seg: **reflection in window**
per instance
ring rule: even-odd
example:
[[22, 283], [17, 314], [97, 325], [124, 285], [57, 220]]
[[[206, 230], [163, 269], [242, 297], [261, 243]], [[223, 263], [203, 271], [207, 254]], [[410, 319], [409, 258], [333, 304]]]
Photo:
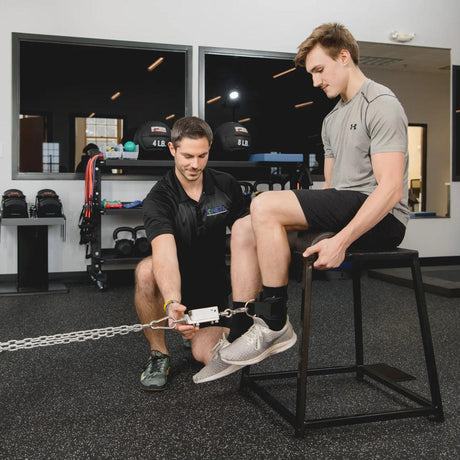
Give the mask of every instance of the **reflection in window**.
[[160, 121], [171, 124], [175, 121], [167, 117], [175, 113], [177, 118], [188, 114], [191, 97], [187, 80], [190, 62], [189, 47], [34, 35], [13, 34], [13, 80], [18, 89], [14, 93], [13, 105], [17, 121], [13, 127], [13, 156], [16, 160], [13, 165], [13, 177], [19, 172], [43, 172], [43, 143], [53, 143], [59, 151], [59, 165], [46, 172], [73, 172], [85, 145], [92, 143], [98, 145], [111, 145], [133, 139], [136, 129], [146, 121]]
[[204, 74], [204, 97], [202, 103], [202, 109], [205, 118], [214, 130], [224, 123], [230, 121], [242, 123], [248, 130], [251, 136], [253, 153], [266, 153], [270, 152], [295, 153], [312, 154], [318, 166], [316, 172], [322, 171], [323, 155], [321, 136], [321, 127], [323, 118], [331, 109], [336, 101], [331, 101], [318, 89], [313, 87], [310, 75], [303, 69], [293, 68], [294, 55], [280, 54], [269, 55], [265, 53], [259, 57], [249, 56], [238, 50], [232, 52], [208, 48], [200, 48], [202, 70]]

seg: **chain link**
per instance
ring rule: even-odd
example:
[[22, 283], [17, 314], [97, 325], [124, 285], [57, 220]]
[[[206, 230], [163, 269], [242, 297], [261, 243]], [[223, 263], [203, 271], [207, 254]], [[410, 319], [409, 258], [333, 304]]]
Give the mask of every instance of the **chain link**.
[[0, 352], [7, 351], [16, 351], [22, 349], [26, 349], [77, 342], [81, 342], [89, 340], [97, 340], [106, 337], [113, 337], [116, 335], [125, 335], [132, 332], [139, 332], [146, 328], [157, 329], [175, 329], [176, 323], [182, 321], [173, 319], [174, 326], [154, 326], [154, 324], [162, 322], [168, 319], [168, 316], [151, 322], [147, 324], [142, 324], [126, 325], [88, 330], [57, 334], [49, 336], [41, 336], [33, 338], [27, 338], [19, 340], [11, 340], [7, 342], [0, 343]]
[[[46, 336], [41, 336], [33, 338], [26, 338], [18, 340], [10, 340], [6, 342], [0, 342], [0, 353], [4, 351], [16, 351], [22, 349], [26, 349], [78, 342], [83, 342], [89, 340], [98, 340], [105, 337], [113, 337], [117, 335], [125, 335], [132, 332], [139, 332], [146, 328], [168, 330], [176, 329], [176, 324], [185, 320], [183, 319], [177, 320], [171, 317], [167, 316], [153, 321], [147, 324], [139, 324], [110, 327], [65, 333]], [[233, 309], [227, 309], [221, 312], [218, 316], [229, 317], [239, 313], [245, 313], [251, 316], [247, 312], [248, 308], [247, 305], [254, 300], [249, 300], [244, 307]], [[173, 326], [155, 326], [155, 324], [162, 322], [171, 318]]]

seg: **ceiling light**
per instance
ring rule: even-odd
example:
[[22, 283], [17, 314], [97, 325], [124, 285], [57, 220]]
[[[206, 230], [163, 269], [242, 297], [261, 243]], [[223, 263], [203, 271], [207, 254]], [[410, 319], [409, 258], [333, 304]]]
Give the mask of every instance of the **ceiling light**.
[[218, 97], [215, 97], [205, 102], [208, 104], [210, 104], [217, 101], [221, 99], [221, 96], [216, 96]]
[[299, 108], [311, 105], [313, 104], [313, 101], [310, 101], [306, 102], [297, 104], [293, 107], [298, 108]]
[[242, 123], [247, 122], [252, 120], [250, 119], [252, 118], [248, 117], [246, 118], [245, 118], [238, 120], [238, 123]]
[[166, 118], [165, 116], [165, 120], [168, 120], [173, 118], [177, 115], [173, 114], [168, 115]]
[[117, 92], [113, 94], [110, 98], [112, 100], [114, 100], [118, 98], [121, 94], [121, 92]]
[[238, 91], [232, 91], [229, 93], [229, 97], [231, 100], [235, 100], [239, 98], [239, 94]]
[[289, 73], [296, 70], [296, 67], [292, 67], [294, 68], [291, 68], [287, 70], [282, 72], [275, 75], [273, 75], [273, 77], [274, 79]]
[[148, 71], [152, 71], [153, 70], [157, 67], [163, 62], [164, 58], [162, 57], [160, 57], [147, 68]]
[[460, 109], [458, 109], [457, 108], [456, 113], [460, 113]]
[[89, 118], [93, 118], [95, 116], [95, 112], [93, 112], [87, 117]]

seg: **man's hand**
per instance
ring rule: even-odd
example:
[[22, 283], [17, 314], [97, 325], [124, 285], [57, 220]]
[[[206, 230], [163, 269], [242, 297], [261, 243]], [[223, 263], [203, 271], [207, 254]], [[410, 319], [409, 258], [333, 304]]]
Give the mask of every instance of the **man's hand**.
[[340, 266], [345, 257], [345, 251], [346, 249], [337, 237], [337, 235], [331, 238], [324, 239], [309, 247], [304, 252], [302, 256], [306, 258], [316, 253], [318, 257], [314, 264], [314, 268], [320, 270], [326, 270]]
[[186, 307], [183, 305], [175, 302], [169, 304], [168, 309], [168, 316], [171, 318], [168, 320], [170, 328], [175, 324], [176, 328], [174, 330], [180, 333], [184, 339], [192, 339], [195, 334], [199, 329], [199, 326], [189, 325], [181, 322], [177, 323], [174, 323], [171, 317], [177, 320], [183, 318], [186, 310]]

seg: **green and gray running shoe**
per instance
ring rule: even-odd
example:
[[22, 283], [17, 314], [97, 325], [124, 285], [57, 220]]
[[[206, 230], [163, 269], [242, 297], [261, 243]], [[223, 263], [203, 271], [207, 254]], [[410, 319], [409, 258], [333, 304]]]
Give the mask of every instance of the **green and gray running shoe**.
[[168, 355], [165, 355], [158, 351], [153, 350], [149, 359], [145, 365], [140, 378], [141, 389], [148, 391], [160, 391], [165, 389], [169, 372], [169, 363], [170, 359]]

